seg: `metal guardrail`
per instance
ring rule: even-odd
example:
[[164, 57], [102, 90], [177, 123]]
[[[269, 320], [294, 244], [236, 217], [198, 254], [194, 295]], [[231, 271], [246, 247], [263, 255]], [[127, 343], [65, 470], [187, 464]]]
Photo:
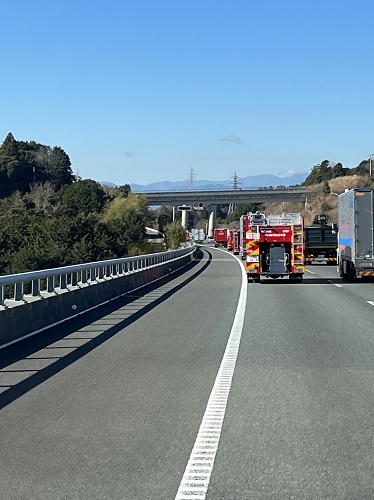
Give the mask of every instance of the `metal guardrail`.
[[95, 262], [37, 271], [10, 275], [0, 276], [0, 311], [13, 306], [24, 304], [51, 296], [63, 293], [69, 290], [98, 283], [132, 274], [179, 259], [194, 252], [195, 247], [187, 247], [176, 250], [139, 256]]

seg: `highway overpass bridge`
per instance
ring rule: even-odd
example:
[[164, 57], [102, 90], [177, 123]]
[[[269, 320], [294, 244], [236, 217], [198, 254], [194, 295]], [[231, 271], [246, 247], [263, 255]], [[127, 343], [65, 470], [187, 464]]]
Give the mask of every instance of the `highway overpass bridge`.
[[164, 206], [193, 205], [197, 203], [202, 203], [205, 205], [232, 204], [270, 203], [281, 202], [301, 202], [306, 203], [314, 193], [308, 188], [298, 187], [296, 188], [264, 189], [249, 190], [249, 189], [206, 191], [197, 191], [197, 190], [173, 192], [157, 191], [152, 192], [138, 193], [145, 195], [149, 206]]

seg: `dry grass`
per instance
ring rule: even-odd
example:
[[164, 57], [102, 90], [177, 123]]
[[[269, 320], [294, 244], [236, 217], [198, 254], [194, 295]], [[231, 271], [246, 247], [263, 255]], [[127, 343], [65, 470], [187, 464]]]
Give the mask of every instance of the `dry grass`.
[[318, 192], [318, 194], [311, 197], [305, 207], [303, 203], [276, 203], [267, 205], [265, 211], [269, 214], [280, 214], [290, 212], [301, 212], [304, 216], [306, 226], [312, 224], [314, 217], [319, 214], [324, 213], [328, 216], [328, 223], [337, 222], [338, 218], [338, 198], [337, 194], [341, 194], [346, 189], [350, 189], [362, 187], [366, 187], [372, 185], [368, 176], [363, 176], [353, 175], [330, 180], [329, 184], [332, 194], [326, 195], [322, 193], [323, 183], [317, 185], [311, 186], [311, 191]]

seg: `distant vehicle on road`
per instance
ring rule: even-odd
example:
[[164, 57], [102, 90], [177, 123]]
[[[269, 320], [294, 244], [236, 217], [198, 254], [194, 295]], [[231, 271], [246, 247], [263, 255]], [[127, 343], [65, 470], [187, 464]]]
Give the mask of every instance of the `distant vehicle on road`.
[[217, 247], [221, 246], [226, 247], [227, 247], [228, 240], [229, 236], [229, 229], [225, 228], [217, 228], [215, 229], [214, 230], [214, 246]]
[[337, 231], [334, 230], [332, 226], [327, 224], [327, 216], [324, 214], [320, 214], [315, 217], [312, 225], [305, 227], [304, 232], [305, 256], [305, 263], [311, 265], [315, 264], [336, 265], [337, 261], [337, 248], [338, 244]]

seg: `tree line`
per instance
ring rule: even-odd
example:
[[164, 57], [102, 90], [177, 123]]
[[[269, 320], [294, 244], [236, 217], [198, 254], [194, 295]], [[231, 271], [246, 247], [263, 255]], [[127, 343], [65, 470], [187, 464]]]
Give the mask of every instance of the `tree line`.
[[[4, 275], [129, 256], [152, 251], [145, 239], [145, 226], [157, 226], [157, 216], [147, 208], [145, 196], [134, 194], [128, 184], [114, 188], [106, 187], [93, 180], [76, 178], [73, 174], [69, 157], [59, 146], [54, 148], [33, 142], [16, 141], [12, 134], [8, 134], [0, 150], [0, 274]], [[166, 221], [163, 230], [170, 233], [169, 247], [177, 247], [184, 236], [182, 225]]]
[[[114, 188], [106, 187], [91, 179], [83, 180], [73, 174], [69, 156], [60, 146], [51, 147], [32, 141], [18, 141], [9, 132], [0, 149], [0, 274], [10, 274], [121, 257], [154, 251], [146, 242], [144, 231], [146, 226], [157, 228], [166, 235], [168, 248], [177, 248], [186, 235], [180, 223], [172, 220], [172, 212], [164, 207], [157, 212], [148, 211], [145, 197], [132, 192], [128, 184]], [[314, 167], [302, 185], [308, 186], [325, 182], [328, 190], [328, 180], [347, 175], [369, 175], [369, 160], [364, 160], [356, 168], [347, 168], [340, 164], [325, 160]], [[255, 205], [246, 207], [239, 206], [234, 214], [228, 215], [226, 206], [217, 206], [217, 223], [229, 223], [240, 216], [244, 209], [251, 211], [259, 208]], [[190, 213], [190, 227], [198, 227], [210, 216], [205, 208], [203, 212]]]
[[309, 175], [301, 185], [310, 186], [315, 184], [319, 184], [325, 181], [328, 181], [335, 178], [340, 177], [355, 175], [365, 176], [370, 174], [370, 160], [365, 160], [361, 161], [357, 167], [352, 168], [344, 167], [339, 161], [338, 163], [330, 162], [329, 160], [325, 160], [318, 164], [313, 166]]

